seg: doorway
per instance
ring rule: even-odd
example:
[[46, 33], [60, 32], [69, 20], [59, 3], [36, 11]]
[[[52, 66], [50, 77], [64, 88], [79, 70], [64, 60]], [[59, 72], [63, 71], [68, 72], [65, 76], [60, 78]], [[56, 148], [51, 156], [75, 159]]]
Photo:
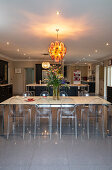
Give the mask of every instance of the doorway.
[[29, 84], [33, 84], [34, 82], [34, 68], [25, 68], [25, 91], [26, 89], [26, 85]]

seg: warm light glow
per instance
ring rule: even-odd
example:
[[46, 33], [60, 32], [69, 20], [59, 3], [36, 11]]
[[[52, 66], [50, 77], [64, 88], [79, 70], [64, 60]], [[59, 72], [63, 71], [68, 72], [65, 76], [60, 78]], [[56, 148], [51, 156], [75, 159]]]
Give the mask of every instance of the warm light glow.
[[61, 13], [58, 11], [55, 13], [58, 15]]
[[106, 46], [109, 46], [109, 43], [106, 43]]
[[63, 16], [57, 17], [55, 15], [51, 15], [48, 17], [43, 16], [39, 16], [29, 13], [24, 13], [25, 14], [29, 21], [26, 28], [28, 29], [24, 30], [29, 33], [42, 38], [49, 37], [56, 37], [56, 29], [58, 28], [60, 31], [60, 38], [67, 38], [67, 37], [75, 39], [79, 38], [81, 36], [89, 34], [89, 29], [90, 31], [91, 27], [87, 25], [88, 21], [86, 17], [76, 18], [64, 18]]
[[18, 52], [21, 50], [17, 49], [17, 53]]
[[46, 69], [50, 67], [50, 63], [48, 62], [42, 62], [42, 68]]
[[65, 46], [62, 42], [56, 41], [51, 43], [49, 48], [48, 49], [49, 52], [52, 59], [53, 60], [56, 62], [59, 62], [64, 59], [62, 58], [64, 57], [66, 53], [66, 47]]
[[7, 42], [5, 43], [8, 45], [11, 43]]

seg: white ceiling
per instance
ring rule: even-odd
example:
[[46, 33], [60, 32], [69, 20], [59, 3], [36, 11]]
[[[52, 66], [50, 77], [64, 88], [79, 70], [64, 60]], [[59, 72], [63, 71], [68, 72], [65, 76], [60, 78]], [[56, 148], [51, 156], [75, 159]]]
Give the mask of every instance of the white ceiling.
[[[42, 55], [48, 53], [48, 47], [52, 41], [56, 41], [56, 28], [59, 28], [59, 40], [63, 41], [67, 48], [67, 53], [64, 59], [66, 63], [93, 62], [107, 58], [112, 56], [112, 0], [54, 0], [56, 1], [50, 0], [0, 0], [0, 53], [13, 59], [14, 60], [26, 60], [29, 58], [33, 60], [50, 60], [50, 56]], [[57, 9], [60, 13], [60, 15], [56, 15]], [[107, 41], [109, 45], [106, 45]], [[9, 43], [7, 46], [7, 41]], [[16, 50], [19, 49], [19, 52]]]

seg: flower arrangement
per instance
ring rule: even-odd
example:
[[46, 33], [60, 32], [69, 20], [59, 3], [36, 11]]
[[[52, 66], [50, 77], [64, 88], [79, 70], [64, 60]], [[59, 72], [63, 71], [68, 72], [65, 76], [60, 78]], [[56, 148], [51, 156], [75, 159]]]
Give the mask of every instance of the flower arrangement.
[[59, 67], [55, 65], [54, 65], [50, 67], [48, 71], [48, 83], [47, 81], [48, 88], [51, 84], [53, 87], [53, 99], [59, 99], [59, 90], [61, 85], [65, 84], [64, 77], [62, 73], [61, 74], [62, 70], [62, 68], [60, 65]]
[[56, 87], [61, 85], [62, 83], [63, 85], [64, 79], [62, 72], [61, 74], [62, 68], [60, 65], [59, 67], [55, 65], [54, 65], [50, 67], [48, 71], [48, 82], [47, 84], [48, 86], [52, 85]]

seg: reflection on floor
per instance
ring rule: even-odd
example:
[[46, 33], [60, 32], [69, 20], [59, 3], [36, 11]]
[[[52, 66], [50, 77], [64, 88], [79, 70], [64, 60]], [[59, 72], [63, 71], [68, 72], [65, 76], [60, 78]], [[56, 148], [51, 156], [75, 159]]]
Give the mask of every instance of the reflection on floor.
[[[19, 126], [16, 124], [14, 132], [11, 128], [9, 138], [7, 141], [7, 109], [6, 107], [5, 116], [5, 130], [3, 133], [2, 124], [2, 114], [0, 117], [0, 170], [88, 170], [112, 170], [112, 115], [108, 115], [108, 127], [103, 138], [100, 125], [100, 121], [97, 125], [91, 120], [90, 126], [89, 139], [87, 132], [87, 126], [85, 122], [82, 127], [80, 120], [80, 114], [78, 117], [78, 136], [77, 140], [74, 134], [74, 129], [69, 123], [69, 121], [63, 121], [62, 136], [60, 140], [59, 133], [59, 126], [57, 129], [56, 116], [56, 110], [53, 110], [53, 122], [52, 135], [50, 140], [49, 135], [48, 120], [42, 120], [38, 128], [38, 130], [36, 135], [34, 139], [34, 114], [32, 114], [32, 124], [30, 128], [29, 123], [28, 119], [26, 123], [25, 133], [25, 137], [23, 141], [22, 134], [22, 122], [19, 122]], [[13, 124], [11, 122], [11, 127]]]

